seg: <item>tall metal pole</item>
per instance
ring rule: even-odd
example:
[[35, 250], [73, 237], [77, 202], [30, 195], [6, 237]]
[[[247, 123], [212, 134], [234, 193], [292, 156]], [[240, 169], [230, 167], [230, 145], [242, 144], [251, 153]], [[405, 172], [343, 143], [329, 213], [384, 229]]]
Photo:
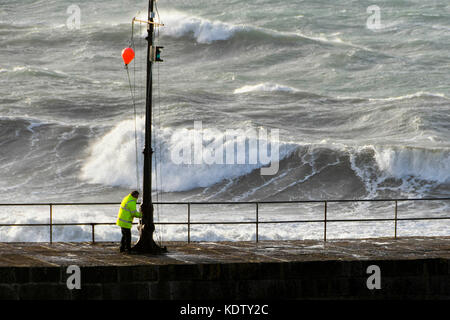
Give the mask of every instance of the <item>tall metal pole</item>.
[[142, 215], [142, 219], [140, 227], [140, 237], [137, 243], [132, 249], [132, 251], [140, 253], [161, 254], [167, 250], [158, 246], [153, 239], [153, 234], [155, 229], [154, 224], [152, 197], [152, 156], [153, 152], [152, 145], [152, 67], [151, 50], [153, 46], [154, 23], [150, 23], [154, 21], [154, 0], [149, 0], [148, 13], [148, 21], [149, 21], [147, 29], [148, 33], [147, 38], [147, 72], [146, 95], [146, 110], [145, 133], [144, 159], [143, 178], [143, 199], [141, 209]]
[[[146, 110], [145, 133], [144, 161], [143, 180], [143, 212], [147, 213], [151, 212], [152, 197], [151, 193], [152, 181], [152, 156], [153, 152], [152, 147], [152, 132], [151, 128], [152, 122], [152, 64], [150, 50], [153, 44], [153, 33], [154, 25], [148, 22], [147, 27], [148, 32], [147, 39], [147, 73], [146, 96]], [[153, 22], [153, 12], [154, 0], [149, 0], [148, 17], [148, 21]], [[153, 213], [149, 222], [153, 223]]]

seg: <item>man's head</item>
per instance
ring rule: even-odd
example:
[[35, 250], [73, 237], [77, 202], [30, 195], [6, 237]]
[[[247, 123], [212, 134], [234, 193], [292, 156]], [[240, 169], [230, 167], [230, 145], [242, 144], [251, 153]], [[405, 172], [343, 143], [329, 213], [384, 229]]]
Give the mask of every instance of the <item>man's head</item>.
[[131, 194], [134, 198], [138, 198], [139, 196], [139, 192], [135, 190], [136, 191], [131, 192]]

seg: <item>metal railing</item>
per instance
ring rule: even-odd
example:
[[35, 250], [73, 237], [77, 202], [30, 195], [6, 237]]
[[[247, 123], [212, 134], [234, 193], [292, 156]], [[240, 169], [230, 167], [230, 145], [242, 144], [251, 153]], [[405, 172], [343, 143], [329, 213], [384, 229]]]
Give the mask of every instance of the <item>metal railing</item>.
[[[259, 242], [259, 225], [264, 224], [310, 223], [323, 223], [323, 241], [327, 241], [327, 223], [366, 222], [383, 222], [394, 221], [394, 239], [397, 239], [397, 226], [399, 221], [440, 220], [450, 220], [450, 216], [430, 217], [416, 217], [398, 218], [398, 202], [437, 201], [449, 201], [450, 198], [414, 198], [412, 199], [368, 199], [346, 200], [308, 200], [286, 201], [264, 201], [242, 202], [154, 202], [153, 205], [173, 205], [186, 206], [187, 210], [187, 222], [155, 222], [155, 225], [187, 225], [187, 242], [191, 243], [191, 225], [228, 225], [251, 224], [255, 224], [255, 241]], [[360, 202], [390, 202], [395, 204], [394, 209], [394, 216], [390, 218], [345, 219], [329, 219], [327, 216], [330, 203], [357, 203]], [[255, 221], [191, 221], [191, 205], [251, 205], [255, 206]], [[259, 217], [260, 206], [267, 204], [306, 204], [309, 203], [321, 203], [323, 206], [323, 219], [295, 220], [273, 220], [261, 221]], [[121, 205], [117, 202], [105, 202], [101, 203], [38, 203], [10, 204], [6, 203], [0, 204], [0, 207], [35, 206], [49, 206], [49, 223], [12, 223], [0, 224], [0, 227], [15, 227], [19, 226], [26, 227], [49, 227], [49, 242], [53, 244], [53, 226], [91, 226], [91, 238], [93, 243], [95, 243], [95, 226], [104, 225], [115, 225], [115, 222], [57, 223], [53, 223], [53, 208], [56, 206], [98, 206]]]

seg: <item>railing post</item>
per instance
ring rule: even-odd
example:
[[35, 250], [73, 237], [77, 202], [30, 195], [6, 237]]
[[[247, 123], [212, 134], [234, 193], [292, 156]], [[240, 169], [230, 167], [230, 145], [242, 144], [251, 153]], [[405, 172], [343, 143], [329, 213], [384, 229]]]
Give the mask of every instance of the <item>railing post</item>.
[[399, 201], [395, 200], [395, 219], [394, 217], [395, 225], [395, 230], [394, 239], [397, 239], [397, 218], [398, 206], [398, 202]]
[[324, 201], [324, 242], [326, 242], [327, 238], [327, 201]]
[[259, 233], [258, 235], [259, 229], [258, 231], [259, 223], [259, 204], [260, 203], [256, 202], [256, 237], [255, 235], [256, 243], [260, 242], [259, 241]]
[[91, 224], [92, 232], [92, 242], [94, 245], [95, 241], [95, 224], [93, 223]]
[[187, 222], [188, 226], [188, 243], [190, 243], [190, 203], [188, 203], [188, 218], [187, 216], [188, 220]]
[[49, 234], [50, 244], [52, 244], [52, 206], [53, 208], [52, 204], [49, 204], [50, 208], [49, 226]]

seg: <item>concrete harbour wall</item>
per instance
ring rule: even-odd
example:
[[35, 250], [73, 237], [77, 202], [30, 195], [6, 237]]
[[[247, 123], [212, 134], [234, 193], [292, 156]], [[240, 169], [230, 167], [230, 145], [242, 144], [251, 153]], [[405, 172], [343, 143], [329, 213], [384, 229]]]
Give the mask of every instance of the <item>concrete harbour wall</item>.
[[[188, 264], [105, 266], [81, 266], [81, 289], [68, 289], [66, 282], [69, 276], [66, 266], [0, 266], [0, 299], [76, 299], [160, 299], [164, 300], [177, 299], [200, 300], [233, 299], [450, 299], [450, 270], [449, 259], [441, 258], [431, 259], [373, 260], [366, 261], [354, 260], [297, 261], [287, 262], [208, 263]], [[381, 289], [368, 290], [366, 283], [369, 275], [366, 268], [371, 265], [377, 265], [380, 269]]]

